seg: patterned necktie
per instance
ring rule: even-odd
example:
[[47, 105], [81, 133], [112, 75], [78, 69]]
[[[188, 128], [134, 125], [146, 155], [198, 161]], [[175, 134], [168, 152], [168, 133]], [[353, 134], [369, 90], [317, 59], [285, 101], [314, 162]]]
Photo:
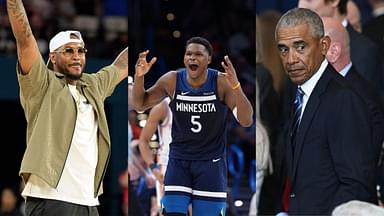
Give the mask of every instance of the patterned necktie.
[[303, 102], [303, 98], [304, 94], [303, 90], [299, 87], [297, 88], [296, 97], [294, 103], [295, 112], [294, 115], [293, 135], [295, 135], [299, 126], [301, 118], [300, 119], [302, 110]]

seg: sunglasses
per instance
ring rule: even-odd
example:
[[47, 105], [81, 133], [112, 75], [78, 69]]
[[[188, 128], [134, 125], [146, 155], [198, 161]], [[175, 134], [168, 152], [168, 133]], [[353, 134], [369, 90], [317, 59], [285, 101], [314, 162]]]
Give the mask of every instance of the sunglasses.
[[87, 53], [87, 49], [83, 47], [77, 48], [72, 48], [69, 47], [65, 48], [61, 50], [56, 51], [56, 52], [61, 53], [65, 56], [68, 57], [70, 57], [74, 55], [76, 51], [79, 56], [83, 56]]

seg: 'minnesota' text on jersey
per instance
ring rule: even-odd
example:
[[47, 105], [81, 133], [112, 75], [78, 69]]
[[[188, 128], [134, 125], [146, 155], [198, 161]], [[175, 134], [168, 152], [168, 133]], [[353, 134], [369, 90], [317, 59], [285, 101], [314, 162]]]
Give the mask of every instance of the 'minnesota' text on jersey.
[[197, 89], [192, 88], [187, 81], [187, 73], [186, 69], [181, 69], [177, 74], [176, 88], [174, 97], [170, 104], [170, 107], [173, 113], [172, 132], [172, 142], [170, 146], [170, 151], [169, 158], [192, 160], [208, 160], [222, 156], [224, 154], [226, 143], [226, 125], [227, 107], [220, 99], [217, 93], [217, 71], [212, 69], [208, 69], [208, 74], [207, 79], [203, 86]]

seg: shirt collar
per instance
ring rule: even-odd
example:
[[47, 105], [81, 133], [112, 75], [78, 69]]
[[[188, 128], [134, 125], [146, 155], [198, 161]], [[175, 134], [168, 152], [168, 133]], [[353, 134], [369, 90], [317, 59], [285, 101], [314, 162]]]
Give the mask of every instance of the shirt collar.
[[309, 97], [311, 94], [318, 81], [324, 72], [328, 64], [328, 61], [325, 59], [324, 59], [319, 68], [310, 79], [306, 81], [303, 85], [299, 86], [303, 91], [305, 95], [305, 96]]
[[346, 76], [352, 66], [352, 62], [351, 62], [345, 66], [339, 73], [344, 77]]
[[[65, 79], [64, 80], [65, 76], [64, 75], [56, 71], [53, 71], [56, 77], [60, 79], [61, 81], [62, 79], [62, 83], [66, 84], [67, 83]], [[77, 82], [77, 86], [90, 86], [90, 84], [89, 84], [82, 79], [84, 78], [80, 78]], [[83, 75], [84, 77], [84, 74]]]

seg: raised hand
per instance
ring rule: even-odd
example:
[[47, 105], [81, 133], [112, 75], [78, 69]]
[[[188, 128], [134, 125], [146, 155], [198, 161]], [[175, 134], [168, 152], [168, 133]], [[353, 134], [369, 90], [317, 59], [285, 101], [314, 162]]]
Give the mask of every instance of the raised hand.
[[128, 47], [127, 47], [122, 51], [121, 51], [119, 55], [117, 57], [113, 63], [120, 71], [120, 81], [124, 79], [128, 76]]
[[155, 57], [152, 58], [150, 62], [147, 62], [146, 57], [149, 52], [148, 50], [145, 51], [140, 53], [137, 61], [135, 67], [135, 76], [140, 77], [144, 76], [150, 69], [155, 62], [156, 62], [157, 58]]
[[16, 40], [18, 60], [20, 64], [22, 74], [25, 75], [29, 73], [33, 65], [36, 61], [40, 55], [36, 40], [33, 35], [24, 6], [22, 0], [7, 0], [7, 8], [8, 16], [11, 26], [13, 34]]
[[223, 57], [225, 62], [221, 62], [222, 65], [225, 71], [224, 75], [225, 75], [226, 78], [229, 85], [230, 86], [233, 88], [238, 88], [236, 87], [239, 83], [239, 82], [237, 78], [236, 72], [228, 56], [227, 55]]

